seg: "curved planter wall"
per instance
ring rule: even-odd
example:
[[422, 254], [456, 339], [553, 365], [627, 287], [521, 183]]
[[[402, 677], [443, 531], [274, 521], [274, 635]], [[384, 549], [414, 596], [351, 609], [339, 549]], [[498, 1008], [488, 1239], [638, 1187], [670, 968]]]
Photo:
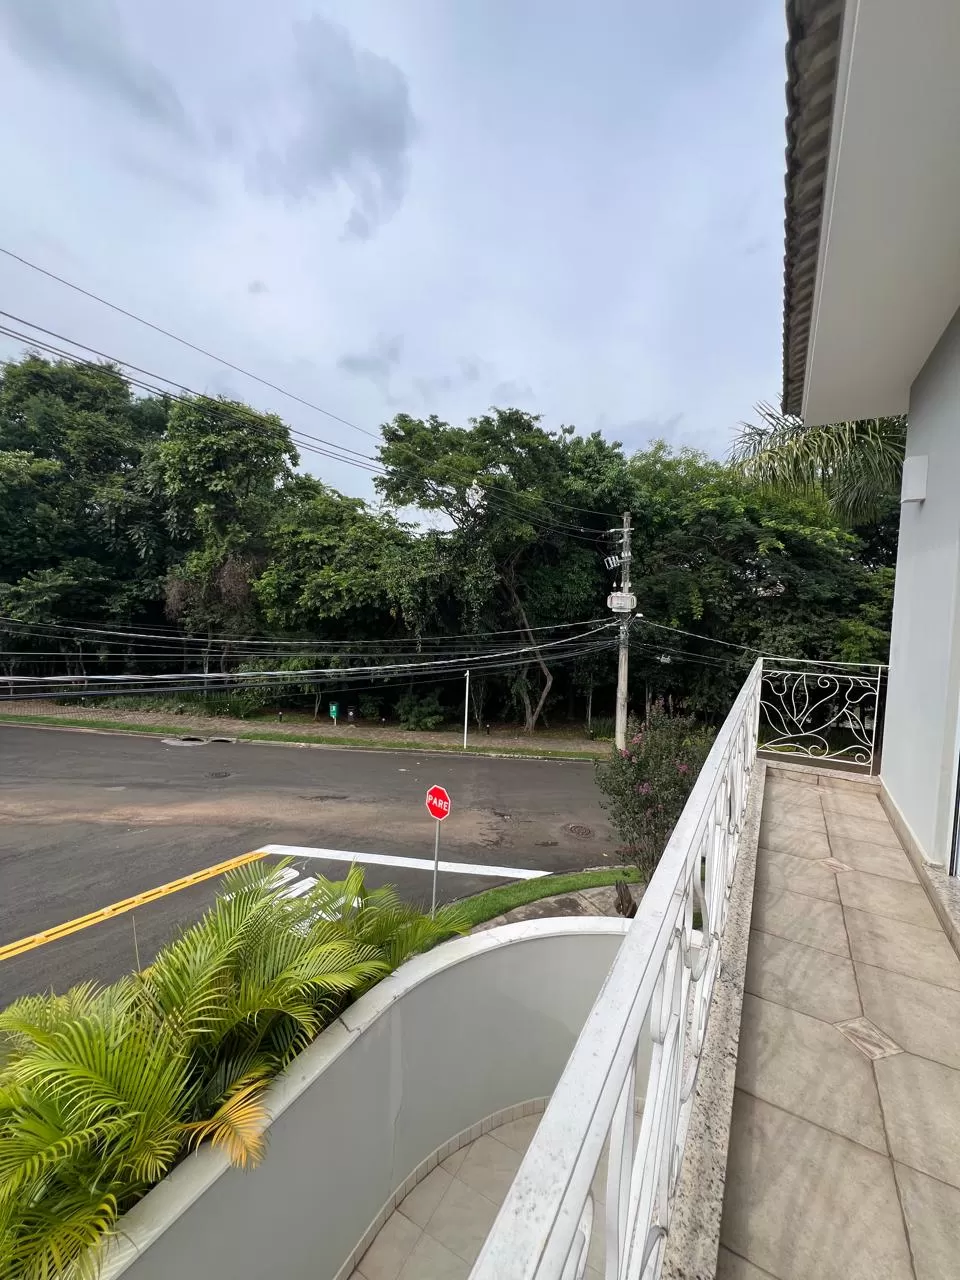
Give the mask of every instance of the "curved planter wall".
[[311, 1045], [271, 1087], [268, 1155], [258, 1169], [246, 1173], [230, 1167], [222, 1156], [208, 1148], [190, 1157], [124, 1218], [102, 1273], [103, 1280], [168, 1280], [175, 1276], [202, 1276], [207, 1280], [333, 1280], [383, 1207], [407, 1178], [447, 1141], [491, 1115], [552, 1091], [629, 924], [612, 917], [550, 919], [503, 926], [450, 942], [406, 964], [361, 999]]

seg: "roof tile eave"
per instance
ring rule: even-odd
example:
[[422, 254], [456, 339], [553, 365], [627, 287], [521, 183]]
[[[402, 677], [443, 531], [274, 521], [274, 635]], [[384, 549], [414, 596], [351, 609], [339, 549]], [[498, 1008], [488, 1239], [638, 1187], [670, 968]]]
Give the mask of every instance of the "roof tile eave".
[[844, 0], [786, 0], [788, 39], [786, 48], [787, 82], [783, 344], [783, 382], [781, 407], [784, 413], [801, 414], [828, 158], [842, 27]]

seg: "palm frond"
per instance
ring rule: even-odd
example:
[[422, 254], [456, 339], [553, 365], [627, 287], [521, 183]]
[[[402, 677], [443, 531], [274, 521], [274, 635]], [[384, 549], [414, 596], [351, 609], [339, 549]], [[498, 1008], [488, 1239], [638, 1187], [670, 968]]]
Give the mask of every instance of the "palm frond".
[[17, 1217], [9, 1243], [10, 1268], [7, 1274], [26, 1280], [94, 1280], [99, 1274], [102, 1249], [118, 1217], [118, 1204], [116, 1195], [94, 1184], [63, 1189], [54, 1206], [41, 1202], [30, 1204]]
[[[269, 1047], [264, 1048], [257, 1044], [245, 1044], [218, 1054], [212, 1066], [206, 1074], [193, 1102], [192, 1114], [197, 1119], [208, 1118], [238, 1086], [255, 1080], [268, 1081], [284, 1063], [284, 1055], [293, 1043], [300, 1047], [295, 1027], [281, 1020], [271, 1031]], [[277, 1035], [280, 1025], [289, 1029], [289, 1034]]]
[[63, 1114], [48, 1102], [35, 1100], [29, 1112], [18, 1119], [15, 1125], [0, 1129], [0, 1201], [6, 1201], [17, 1195], [25, 1184], [32, 1183], [65, 1164], [74, 1162], [120, 1131], [126, 1121], [114, 1119], [83, 1128], [71, 1130], [65, 1123]]
[[208, 1138], [214, 1147], [224, 1148], [233, 1164], [243, 1168], [253, 1167], [261, 1160], [265, 1147], [264, 1132], [268, 1116], [263, 1104], [264, 1084], [262, 1080], [256, 1079], [238, 1086], [228, 1095], [210, 1118], [190, 1126], [190, 1144], [195, 1147]]
[[225, 994], [231, 981], [234, 940], [228, 937], [218, 938], [212, 930], [200, 927], [189, 931], [174, 943], [161, 951], [147, 972], [141, 975], [144, 993], [161, 1016], [175, 1020], [188, 1041], [210, 1034], [216, 1026]]
[[840, 422], [826, 425], [806, 425], [801, 419], [779, 413], [773, 406], [762, 402], [755, 407], [760, 423], [743, 423], [731, 451], [731, 462], [747, 477], [767, 488], [806, 495], [823, 494], [839, 519], [851, 524], [878, 517], [898, 493], [906, 442], [906, 418], [894, 417]]
[[389, 968], [395, 968], [411, 956], [426, 950], [446, 938], [458, 933], [466, 932], [469, 927], [466, 917], [457, 906], [442, 907], [432, 917], [424, 914], [414, 906], [402, 900], [392, 886], [384, 886], [369, 893], [355, 921], [354, 934], [358, 942], [375, 948]]
[[50, 993], [22, 997], [0, 1012], [0, 1032], [8, 1037], [13, 1051], [10, 1058], [43, 1044], [50, 1044], [64, 1023], [76, 1018], [95, 1014], [108, 1006], [118, 1006], [130, 1002], [131, 988], [128, 982], [117, 983], [114, 987], [105, 988], [92, 981], [74, 987], [62, 995]]
[[367, 890], [361, 867], [352, 867], [343, 881], [323, 881], [301, 899], [278, 896], [275, 873], [248, 866], [227, 876], [226, 890], [198, 922], [161, 950], [149, 968], [107, 989], [88, 984], [62, 996], [37, 996], [18, 1001], [0, 1015], [0, 1031], [8, 1052], [0, 1070], [0, 1277], [84, 1280], [95, 1273], [100, 1247], [118, 1216], [170, 1169], [186, 1147], [209, 1141], [247, 1168], [262, 1158], [266, 1117], [263, 1095], [271, 1080], [345, 1005], [407, 957], [468, 926], [455, 908], [442, 908], [433, 919], [402, 901], [393, 889]]

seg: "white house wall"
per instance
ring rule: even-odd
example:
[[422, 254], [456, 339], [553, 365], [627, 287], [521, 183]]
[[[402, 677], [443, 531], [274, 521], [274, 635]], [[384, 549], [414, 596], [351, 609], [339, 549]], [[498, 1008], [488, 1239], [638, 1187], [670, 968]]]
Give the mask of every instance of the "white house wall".
[[960, 314], [958, 310], [910, 389], [907, 456], [927, 456], [926, 500], [902, 504], [890, 661], [891, 665], [881, 768], [883, 783], [928, 860], [944, 865], [948, 864], [954, 806], [960, 688], [960, 636], [958, 612], [960, 577]]

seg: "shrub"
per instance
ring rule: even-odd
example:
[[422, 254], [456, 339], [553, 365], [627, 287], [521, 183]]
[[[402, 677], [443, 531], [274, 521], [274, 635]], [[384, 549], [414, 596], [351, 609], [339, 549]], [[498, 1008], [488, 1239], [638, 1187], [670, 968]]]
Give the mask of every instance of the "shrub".
[[591, 738], [595, 740], [612, 740], [615, 735], [615, 718], [612, 716], [594, 716], [591, 721], [590, 732]]
[[441, 908], [433, 919], [400, 900], [390, 887], [367, 892], [360, 868], [353, 868], [344, 882], [321, 881], [304, 897], [278, 898], [275, 879], [254, 868], [242, 868], [226, 877], [224, 893], [202, 919], [159, 953], [150, 967], [104, 989], [88, 983], [66, 994], [23, 997], [0, 1014], [0, 1277], [28, 1280], [95, 1276], [102, 1246], [117, 1220], [192, 1147], [208, 1139], [240, 1167], [255, 1164], [262, 1154], [266, 1114], [262, 1095], [272, 1077], [351, 1001], [410, 955], [467, 928], [459, 908]]
[[443, 724], [445, 716], [438, 697], [435, 693], [422, 697], [409, 693], [400, 697], [396, 708], [397, 716], [402, 728], [409, 730], [432, 730], [438, 728]]
[[646, 725], [631, 720], [628, 726], [628, 747], [624, 752], [614, 749], [609, 760], [597, 764], [597, 781], [623, 845], [620, 851], [623, 861], [636, 864], [648, 881], [660, 858], [710, 748], [715, 732], [687, 715], [669, 715], [661, 702], [653, 704]]
[[380, 719], [382, 702], [381, 698], [368, 694], [361, 694], [358, 699], [358, 707], [361, 720], [375, 721]]

